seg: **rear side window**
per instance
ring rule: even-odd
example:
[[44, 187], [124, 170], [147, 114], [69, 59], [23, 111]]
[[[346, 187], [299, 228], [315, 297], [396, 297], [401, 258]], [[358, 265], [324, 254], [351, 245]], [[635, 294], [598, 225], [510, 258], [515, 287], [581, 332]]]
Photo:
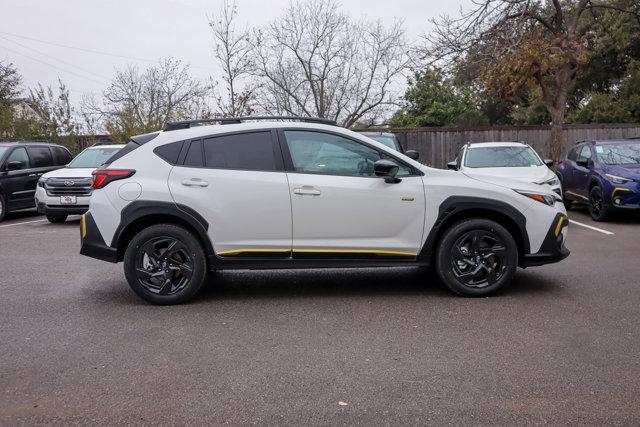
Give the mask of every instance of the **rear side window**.
[[48, 147], [27, 147], [27, 151], [31, 160], [32, 167], [36, 168], [53, 166], [53, 160], [51, 152]]
[[239, 169], [240, 170], [257, 170], [272, 171], [276, 170], [276, 163], [270, 131], [264, 132], [255, 132], [220, 136], [204, 139], [205, 166], [211, 168]]
[[183, 141], [178, 141], [180, 142], [176, 142], [160, 146], [154, 149], [154, 153], [169, 163], [173, 165], [177, 164], [179, 156], [183, 146]]
[[200, 167], [204, 166], [202, 150], [202, 140], [197, 140], [191, 142], [187, 153], [184, 161], [184, 165], [194, 167]]
[[54, 161], [55, 165], [65, 165], [69, 163], [72, 159], [72, 157], [68, 150], [65, 149], [61, 147], [51, 147], [52, 153], [53, 153]]

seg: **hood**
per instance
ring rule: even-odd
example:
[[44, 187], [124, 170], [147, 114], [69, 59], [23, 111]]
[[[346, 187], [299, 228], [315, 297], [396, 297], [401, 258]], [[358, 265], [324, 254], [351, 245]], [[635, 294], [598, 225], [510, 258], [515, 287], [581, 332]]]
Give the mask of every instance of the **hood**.
[[464, 173], [468, 176], [484, 180], [487, 178], [497, 178], [501, 180], [506, 179], [530, 183], [541, 182], [552, 178], [556, 175], [545, 165], [530, 167], [507, 167], [485, 168], [465, 168]]
[[90, 178], [95, 168], [72, 168], [67, 167], [48, 172], [42, 175], [42, 178]]
[[606, 172], [613, 175], [619, 176], [623, 178], [633, 179], [640, 182], [640, 164], [627, 164], [625, 165], [606, 165]]
[[515, 190], [521, 190], [541, 194], [556, 195], [550, 189], [550, 187], [532, 183], [530, 180], [518, 179], [514, 179], [510, 176], [501, 177], [497, 176], [489, 176], [473, 174], [467, 174], [465, 170], [464, 174], [470, 178], [479, 181]]

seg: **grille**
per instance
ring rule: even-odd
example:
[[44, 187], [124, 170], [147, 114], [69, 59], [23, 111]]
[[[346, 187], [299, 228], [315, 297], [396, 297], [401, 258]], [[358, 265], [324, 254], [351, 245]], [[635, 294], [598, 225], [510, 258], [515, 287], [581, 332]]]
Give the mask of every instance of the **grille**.
[[91, 186], [93, 179], [91, 178], [50, 178], [45, 182], [44, 187], [49, 196], [63, 196], [67, 195], [84, 196], [90, 196], [92, 192]]

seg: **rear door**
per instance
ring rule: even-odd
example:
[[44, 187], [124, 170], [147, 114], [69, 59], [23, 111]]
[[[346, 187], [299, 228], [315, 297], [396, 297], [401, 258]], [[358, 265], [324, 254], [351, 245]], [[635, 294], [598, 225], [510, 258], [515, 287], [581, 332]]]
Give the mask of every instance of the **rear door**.
[[[410, 167], [371, 146], [335, 133], [295, 129], [282, 131], [281, 135], [285, 146], [285, 160], [288, 164], [289, 190], [291, 194], [293, 218], [293, 258], [370, 258], [393, 257], [398, 260], [404, 257], [415, 257], [418, 253], [423, 231], [425, 204], [425, 198], [422, 177]], [[399, 164], [400, 183], [388, 183], [373, 173], [373, 163], [385, 156]]]
[[291, 204], [287, 179], [274, 130], [259, 131], [218, 135], [187, 141], [183, 157], [172, 171], [169, 178], [169, 188], [176, 203], [184, 204], [200, 213], [209, 223], [209, 235], [217, 255], [225, 257], [261, 257], [268, 256], [290, 258], [292, 233]]

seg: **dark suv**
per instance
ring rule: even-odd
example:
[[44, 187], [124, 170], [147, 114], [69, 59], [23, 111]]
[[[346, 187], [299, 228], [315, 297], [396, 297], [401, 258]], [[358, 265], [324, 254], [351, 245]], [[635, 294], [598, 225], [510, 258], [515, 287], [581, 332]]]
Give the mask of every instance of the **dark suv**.
[[68, 149], [59, 145], [43, 142], [0, 142], [0, 222], [7, 212], [35, 207], [34, 195], [39, 177], [45, 173], [62, 167], [71, 161], [72, 156]]
[[600, 221], [606, 219], [610, 212], [622, 210], [640, 210], [640, 139], [628, 139], [626, 140], [592, 141], [579, 142], [569, 150], [567, 158], [559, 164], [557, 172], [562, 184], [565, 205], [568, 209], [573, 203], [587, 203], [593, 220]]

